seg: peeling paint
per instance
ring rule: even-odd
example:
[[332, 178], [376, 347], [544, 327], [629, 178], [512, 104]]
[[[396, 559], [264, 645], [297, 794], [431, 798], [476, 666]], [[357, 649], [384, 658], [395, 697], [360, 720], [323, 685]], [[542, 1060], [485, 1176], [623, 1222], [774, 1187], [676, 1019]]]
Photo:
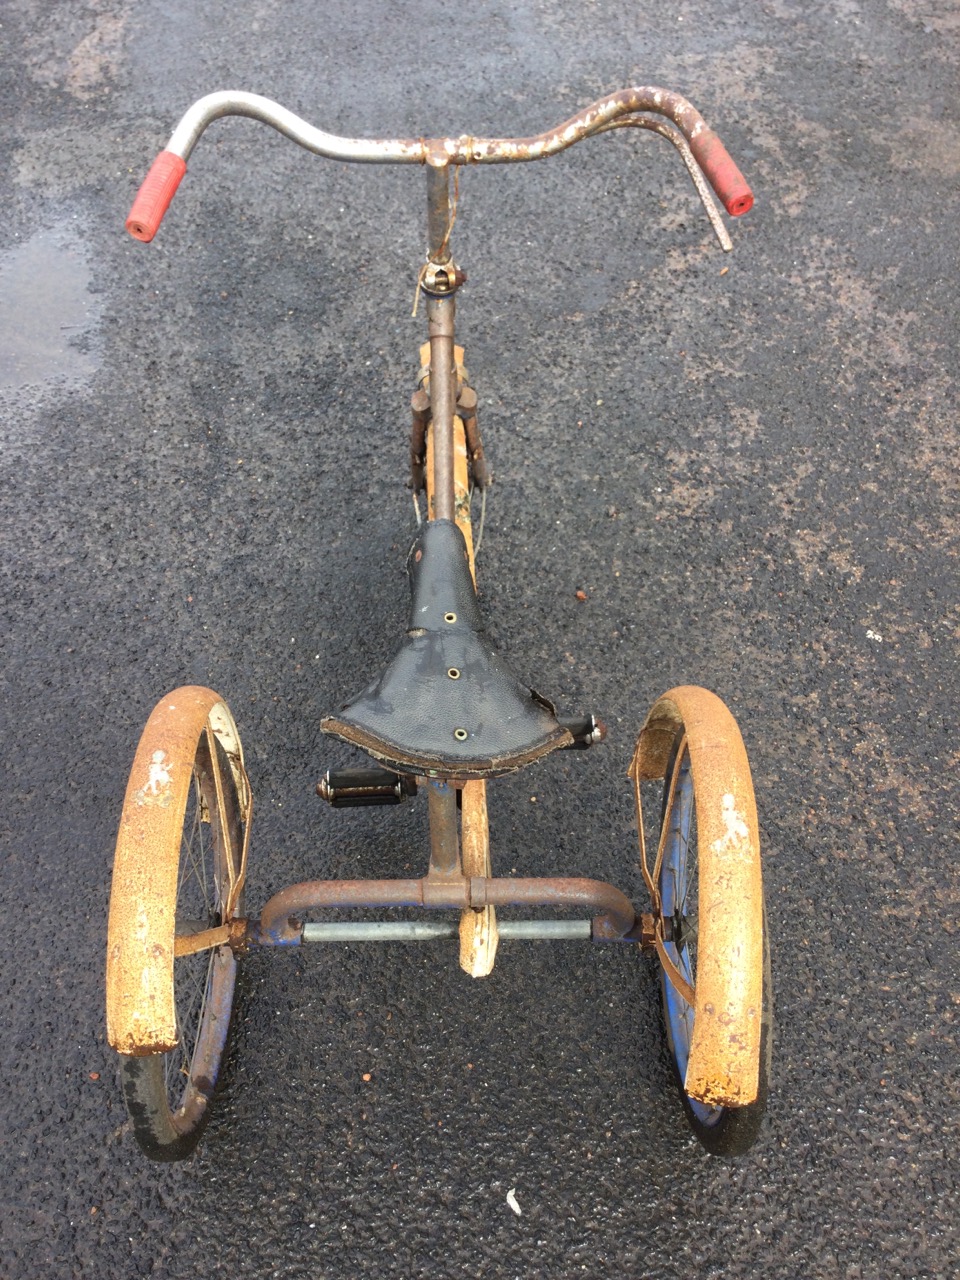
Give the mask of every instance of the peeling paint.
[[741, 857], [750, 858], [750, 848], [745, 844], [749, 836], [749, 828], [743, 816], [736, 807], [736, 799], [733, 794], [727, 793], [722, 796], [721, 807], [721, 818], [725, 828], [724, 834], [712, 843], [712, 848], [715, 853], [722, 855], [737, 854]]
[[170, 802], [173, 783], [172, 769], [173, 763], [162, 749], [152, 753], [148, 768], [148, 776], [146, 784], [136, 794], [136, 804], [141, 805], [153, 804], [166, 807]]

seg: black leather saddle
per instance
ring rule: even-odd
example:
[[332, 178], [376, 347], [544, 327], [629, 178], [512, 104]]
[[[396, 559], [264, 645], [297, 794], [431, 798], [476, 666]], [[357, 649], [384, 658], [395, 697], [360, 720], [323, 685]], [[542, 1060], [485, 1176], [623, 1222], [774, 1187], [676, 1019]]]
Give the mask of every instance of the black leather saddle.
[[492, 777], [512, 771], [574, 741], [569, 730], [558, 723], [553, 705], [515, 679], [485, 636], [463, 536], [453, 521], [432, 521], [422, 527], [407, 560], [413, 598], [410, 625], [403, 646], [376, 681], [335, 715], [321, 721], [323, 731], [349, 742], [397, 771], [462, 780]]

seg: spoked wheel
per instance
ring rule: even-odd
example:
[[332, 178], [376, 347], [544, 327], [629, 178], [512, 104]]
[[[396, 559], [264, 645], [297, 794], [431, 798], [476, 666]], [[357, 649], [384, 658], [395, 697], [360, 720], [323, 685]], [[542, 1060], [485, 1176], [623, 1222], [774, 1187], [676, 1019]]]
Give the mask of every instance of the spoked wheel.
[[705, 1149], [718, 1157], [743, 1155], [756, 1140], [766, 1106], [772, 1046], [772, 995], [753, 791], [746, 756], [735, 721], [721, 701], [705, 690], [681, 689], [664, 696], [650, 714], [634, 760], [634, 777], [664, 777], [658, 857], [653, 875], [664, 1012], [671, 1064], [689, 1125]]
[[158, 704], [145, 730], [131, 773], [118, 841], [111, 901], [107, 970], [109, 1039], [120, 1052], [120, 1080], [136, 1138], [145, 1155], [158, 1160], [178, 1160], [192, 1153], [206, 1124], [227, 1040], [237, 967], [230, 940], [230, 924], [241, 912], [249, 797], [237, 731], [226, 705], [210, 690], [180, 689]]

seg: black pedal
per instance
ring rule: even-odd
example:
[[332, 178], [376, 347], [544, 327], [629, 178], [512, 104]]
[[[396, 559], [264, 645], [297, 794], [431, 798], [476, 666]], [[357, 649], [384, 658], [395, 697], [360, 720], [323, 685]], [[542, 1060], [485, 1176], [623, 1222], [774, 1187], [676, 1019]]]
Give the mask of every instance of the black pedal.
[[574, 741], [563, 749], [570, 750], [585, 750], [605, 740], [607, 733], [606, 725], [592, 714], [584, 717], [566, 718], [560, 718], [558, 722], [572, 734]]
[[388, 769], [371, 768], [367, 769], [347, 769], [327, 772], [317, 785], [317, 793], [335, 808], [393, 805], [399, 804], [409, 797], [416, 795], [417, 787], [415, 777], [398, 774]]

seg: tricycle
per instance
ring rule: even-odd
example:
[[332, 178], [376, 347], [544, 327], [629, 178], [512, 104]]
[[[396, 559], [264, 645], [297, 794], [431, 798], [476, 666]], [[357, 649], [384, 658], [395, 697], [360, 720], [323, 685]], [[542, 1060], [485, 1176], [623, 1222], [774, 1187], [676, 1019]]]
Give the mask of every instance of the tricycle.
[[[107, 1021], [135, 1138], [148, 1158], [173, 1161], [193, 1152], [210, 1113], [227, 1041], [238, 965], [250, 951], [346, 941], [456, 944], [462, 969], [477, 978], [491, 974], [500, 943], [564, 939], [641, 948], [659, 963], [669, 1055], [687, 1120], [700, 1143], [714, 1156], [742, 1155], [756, 1139], [766, 1102], [772, 1041], [772, 1005], [756, 806], [747, 756], [733, 715], [713, 692], [694, 686], [675, 687], [656, 699], [640, 731], [628, 773], [637, 808], [639, 866], [651, 902], [640, 912], [617, 885], [581, 876], [509, 877], [493, 872], [487, 816], [488, 790], [497, 778], [544, 761], [552, 752], [593, 749], [607, 734], [595, 714], [565, 715], [513, 674], [486, 633], [476, 590], [476, 549], [493, 475], [479, 427], [479, 402], [454, 330], [457, 296], [466, 278], [451, 249], [462, 167], [543, 160], [598, 134], [630, 129], [654, 132], [677, 148], [724, 250], [732, 246], [710, 187], [732, 217], [748, 212], [753, 194], [721, 143], [689, 101], [660, 87], [634, 87], [606, 96], [544, 134], [523, 138], [350, 139], [323, 132], [267, 98], [244, 92], [217, 92], [200, 99], [186, 112], [137, 194], [126, 228], [141, 242], [153, 239], [204, 130], [221, 116], [240, 115], [264, 122], [310, 152], [342, 161], [416, 166], [426, 179], [427, 251], [416, 282], [428, 325], [410, 408], [409, 484], [416, 527], [407, 562], [411, 594], [409, 624], [385, 670], [321, 722], [324, 731], [363, 753], [364, 764], [326, 772], [317, 791], [334, 809], [426, 802], [430, 844], [425, 874], [415, 878], [308, 880], [284, 888], [251, 914], [243, 895], [251, 846], [252, 792], [237, 726], [224, 698], [210, 689], [186, 685], [162, 697], [147, 722], [130, 773], [117, 841], [108, 924]], [[648, 857], [642, 805], [642, 783], [661, 788], [655, 846]], [[360, 919], [339, 917], [364, 907]]]

